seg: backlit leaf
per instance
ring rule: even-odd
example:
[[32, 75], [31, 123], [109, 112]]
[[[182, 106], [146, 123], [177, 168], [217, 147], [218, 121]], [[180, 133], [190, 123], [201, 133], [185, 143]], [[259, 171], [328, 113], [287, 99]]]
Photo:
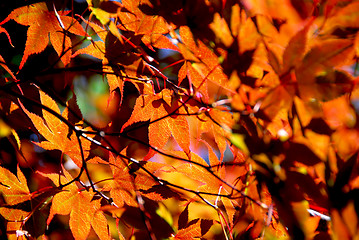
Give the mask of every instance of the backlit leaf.
[[190, 221], [186, 227], [179, 230], [177, 234], [175, 235], [173, 239], [178, 239], [184, 240], [196, 238], [200, 238], [209, 230], [206, 225], [206, 220], [196, 219], [191, 221]]
[[[57, 53], [60, 57], [64, 65], [69, 64], [71, 56], [71, 42], [70, 37], [64, 34], [65, 30], [78, 35], [85, 36], [86, 34], [81, 25], [75, 20], [72, 17], [66, 16], [67, 12], [59, 12], [59, 20], [54, 11], [49, 11], [45, 2], [42, 2], [18, 8], [11, 12], [7, 18], [0, 23], [2, 24], [12, 19], [18, 23], [29, 27], [27, 34], [27, 39], [23, 58], [18, 69], [21, 69], [30, 55], [39, 53], [45, 50], [49, 40]], [[64, 29], [63, 30], [61, 24], [63, 24]]]
[[344, 28], [342, 27], [355, 28], [359, 28], [359, 22], [358, 24], [359, 16], [359, 3], [357, 2], [352, 2], [339, 10], [339, 11], [335, 13], [335, 15], [329, 18], [326, 24], [326, 29], [325, 27], [324, 31], [331, 28], [339, 27]]
[[189, 146], [190, 142], [188, 137], [189, 129], [187, 121], [185, 117], [180, 115], [169, 115], [171, 112], [171, 108], [165, 100], [171, 95], [171, 91], [164, 89], [162, 92], [157, 94], [138, 97], [130, 119], [123, 125], [122, 130], [134, 123], [142, 121], [143, 122], [150, 120], [151, 122], [149, 126], [149, 142], [151, 146], [161, 149], [167, 142], [170, 136], [172, 135], [180, 147], [188, 154], [190, 151]]
[[320, 73], [328, 68], [339, 65], [339, 66], [344, 64], [348, 62], [353, 55], [353, 41], [346, 39], [336, 39], [332, 40], [328, 40], [324, 41], [319, 45], [312, 47], [310, 51], [306, 55], [301, 63], [297, 68], [296, 72], [297, 78], [299, 84], [305, 84], [312, 83], [316, 74]]
[[[39, 132], [47, 141], [40, 142], [36, 144], [43, 148], [48, 150], [52, 150], [57, 149], [70, 156], [77, 166], [82, 167], [82, 161], [81, 154], [77, 138], [74, 133], [68, 138], [69, 130], [67, 125], [47, 111], [43, 109], [43, 119], [35, 114], [30, 112], [24, 108], [23, 109]], [[40, 96], [42, 104], [43, 104], [56, 112], [60, 115], [60, 111], [55, 101], [53, 100], [47, 95], [40, 90]], [[87, 150], [90, 145], [90, 141], [83, 141], [82, 147]], [[63, 118], [67, 118], [68, 113], [66, 108], [62, 114]], [[85, 159], [89, 153], [88, 151], [84, 151]]]
[[0, 192], [2, 196], [5, 200], [6, 204], [12, 205], [20, 203], [31, 199], [30, 191], [29, 190], [27, 186], [27, 182], [25, 177], [22, 172], [18, 165], [17, 170], [17, 177], [8, 170], [6, 168], [0, 167]]
[[302, 59], [305, 53], [307, 46], [307, 37], [308, 31], [311, 25], [307, 24], [304, 28], [295, 35], [289, 42], [283, 54], [283, 72], [285, 72], [289, 70], [293, 67], [297, 65]]
[[14, 208], [0, 207], [0, 215], [6, 219], [6, 220], [11, 221], [22, 221], [27, 217], [28, 217], [30, 213], [26, 211], [19, 209]]
[[104, 188], [110, 188], [110, 193], [116, 205], [121, 208], [125, 205], [137, 207], [137, 202], [135, 201], [134, 190], [134, 181], [133, 177], [129, 174], [129, 167], [124, 163], [125, 159], [121, 159], [120, 157], [114, 157], [111, 153], [109, 161], [110, 162], [113, 174], [114, 181]]
[[91, 201], [93, 194], [87, 191], [83, 191], [75, 195], [76, 200], [72, 204], [71, 208], [72, 208], [70, 215], [70, 220], [69, 222], [70, 228], [76, 240], [85, 240], [90, 232], [92, 219], [93, 219], [96, 209], [100, 205], [98, 201]]
[[[109, 233], [107, 230], [107, 224], [104, 220], [105, 217], [100, 209], [101, 205], [99, 200], [92, 200], [94, 193], [92, 190], [88, 191], [78, 189], [75, 182], [72, 183], [63, 188], [63, 190], [55, 195], [52, 201], [52, 205], [50, 209], [50, 214], [47, 223], [49, 225], [55, 214], [66, 215], [70, 215], [69, 225], [73, 235], [76, 240], [86, 239], [92, 226], [101, 239], [109, 239]], [[71, 176], [67, 171], [63, 169], [64, 175], [59, 177], [57, 174], [46, 174], [42, 173], [40, 174], [51, 179], [56, 186], [59, 186], [59, 179], [61, 184], [65, 184], [72, 180]]]
[[122, 24], [123, 29], [126, 30], [134, 31], [136, 35], [143, 35], [142, 39], [143, 43], [151, 49], [154, 49], [151, 47], [170, 49], [178, 51], [178, 47], [174, 44], [171, 41], [165, 34], [169, 33], [169, 28], [166, 23], [164, 19], [160, 16], [150, 16], [145, 14], [138, 8], [139, 4], [144, 4], [145, 2], [137, 0], [131, 1], [127, 0], [122, 2], [123, 4], [123, 8], [117, 12], [119, 18]]
[[[296, 76], [299, 86], [299, 91], [301, 98], [306, 100], [315, 99], [323, 99], [330, 91], [322, 94], [317, 92], [322, 86], [320, 85], [326, 86], [327, 82], [321, 83], [321, 80], [317, 81], [320, 86], [313, 88], [310, 84], [316, 83], [316, 77], [320, 77], [320, 75], [324, 73], [326, 75], [326, 71], [331, 70], [334, 66], [340, 66], [349, 63], [354, 54], [353, 43], [351, 40], [343, 39], [338, 39], [334, 40], [326, 40], [320, 45], [315, 46], [307, 53], [302, 62], [296, 70]], [[333, 76], [333, 80], [329, 80], [329, 82], [336, 82], [336, 76]], [[329, 77], [331, 72], [329, 71]], [[339, 82], [343, 80], [339, 80]]]

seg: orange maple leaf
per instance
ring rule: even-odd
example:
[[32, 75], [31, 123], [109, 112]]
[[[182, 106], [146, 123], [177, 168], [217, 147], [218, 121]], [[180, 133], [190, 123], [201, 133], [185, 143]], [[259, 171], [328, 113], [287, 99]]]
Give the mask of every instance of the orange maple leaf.
[[[359, 3], [354, 1], [353, 2], [347, 5], [344, 4], [345, 7], [339, 9], [333, 16], [329, 17], [324, 27], [323, 31], [326, 32], [334, 31], [337, 28], [342, 28], [340, 29], [349, 28], [358, 28], [359, 24], [358, 23], [359, 17], [358, 13], [359, 9]], [[333, 7], [329, 5], [328, 5], [327, 7]]]
[[114, 181], [104, 187], [104, 191], [110, 189], [110, 194], [115, 204], [120, 208], [126, 204], [129, 206], [137, 207], [137, 202], [136, 202], [134, 193], [135, 191], [134, 180], [132, 176], [130, 175], [128, 166], [125, 164], [124, 160], [119, 157], [115, 157], [110, 152], [109, 161], [113, 174]]
[[21, 171], [19, 167], [17, 167], [17, 177], [12, 173], [8, 170], [6, 168], [0, 167], [0, 192], [6, 203], [7, 204], [12, 205], [20, 203], [31, 199], [30, 191], [29, 190], [27, 186], [27, 182], [25, 177]]
[[[149, 144], [153, 147], [160, 149], [162, 149], [170, 137], [172, 135], [178, 144], [186, 154], [190, 154], [189, 126], [186, 117], [179, 115], [170, 115], [171, 108], [172, 92], [167, 89], [163, 89], [159, 94], [148, 95], [137, 98], [134, 109], [130, 118], [123, 126], [121, 132], [128, 126], [137, 122], [151, 121], [149, 128]], [[151, 156], [155, 151], [151, 149], [147, 157]]]
[[[320, 45], [313, 46], [309, 52], [304, 57], [302, 62], [296, 68], [296, 78], [298, 82], [299, 94], [303, 100], [318, 99], [330, 100], [339, 96], [343, 93], [334, 96], [328, 99], [326, 95], [330, 94], [334, 91], [329, 91], [327, 90], [323, 92], [323, 87], [327, 87], [331, 84], [337, 83], [339, 87], [343, 83], [347, 84], [351, 81], [345, 75], [333, 70], [334, 66], [337, 67], [342, 66], [351, 62], [354, 56], [354, 45], [352, 40], [348, 39], [331, 39], [323, 41]], [[352, 88], [350, 83], [349, 83], [348, 89]]]
[[153, 47], [169, 49], [173, 50], [178, 51], [178, 47], [174, 44], [171, 41], [165, 34], [169, 33], [169, 28], [166, 23], [164, 19], [160, 16], [152, 16], [146, 15], [139, 9], [138, 4], [144, 4], [144, 1], [129, 1], [125, 0], [127, 1], [122, 1], [123, 5], [123, 8], [117, 12], [117, 14], [122, 24], [121, 30], [127, 30], [135, 32], [136, 35], [143, 35], [141, 39], [146, 46], [153, 50]]
[[[146, 197], [156, 201], [162, 201], [171, 197], [179, 197], [179, 195], [166, 186], [162, 185], [147, 173], [150, 172], [155, 175], [166, 165], [160, 163], [145, 161], [139, 162], [139, 164], [145, 167], [148, 172], [143, 171], [142, 169], [138, 169], [135, 165], [126, 163], [126, 160], [118, 156], [116, 157], [110, 152], [109, 161], [113, 174], [113, 181], [110, 183], [104, 186], [103, 191], [110, 191], [110, 194], [116, 206], [122, 208], [125, 204], [129, 206], [137, 207], [138, 203], [135, 199], [135, 192], [139, 191]], [[131, 176], [130, 171], [136, 169]], [[121, 153], [124, 154], [126, 151], [126, 147]], [[118, 211], [118, 208], [115, 209]]]
[[193, 219], [195, 220], [190, 221], [185, 228], [180, 229], [177, 233], [172, 239], [183, 240], [188, 240], [196, 238], [200, 238], [207, 233], [210, 228], [213, 224], [213, 220], [197, 219]]
[[305, 84], [312, 83], [315, 75], [321, 71], [325, 70], [334, 66], [339, 66], [347, 64], [351, 59], [354, 55], [353, 42], [352, 40], [344, 39], [330, 39], [322, 42], [322, 43], [312, 47], [310, 51], [306, 55], [300, 65], [298, 65], [296, 73], [298, 82]]
[[61, 60], [65, 66], [70, 62], [71, 56], [71, 41], [70, 37], [64, 34], [65, 30], [77, 35], [86, 36], [86, 33], [80, 24], [71, 17], [65, 16], [69, 11], [56, 13], [55, 11], [49, 11], [45, 2], [42, 2], [18, 8], [12, 11], [0, 24], [1, 25], [12, 19], [18, 23], [29, 27], [27, 34], [27, 39], [24, 53], [19, 69], [21, 69], [29, 56], [32, 54], [36, 54], [44, 51], [48, 44], [48, 38], [57, 53], [61, 58]]
[[[31, 120], [35, 127], [42, 136], [47, 140], [40, 143], [35, 143], [39, 146], [47, 150], [59, 150], [68, 155], [74, 162], [78, 167], [82, 166], [81, 150], [77, 138], [75, 134], [71, 134], [69, 138], [69, 126], [52, 114], [45, 110], [42, 111], [44, 117], [42, 118], [22, 107], [24, 111], [28, 116]], [[40, 92], [41, 103], [51, 109], [60, 114], [60, 111], [55, 101], [53, 100], [47, 95], [41, 91]], [[89, 149], [91, 143], [87, 140], [82, 142], [82, 148], [85, 149], [84, 154], [84, 158], [88, 158], [89, 152], [85, 150]], [[62, 115], [66, 120], [68, 116], [68, 110], [67, 108], [63, 111]]]
[[304, 55], [306, 50], [307, 46], [308, 37], [307, 37], [309, 29], [311, 25], [312, 21], [310, 21], [305, 27], [291, 38], [283, 54], [283, 73], [290, 70], [291, 68], [295, 67], [298, 62], [302, 61]]
[[[73, 182], [62, 189], [64, 190], [56, 194], [53, 198], [49, 216], [47, 220], [47, 225], [49, 225], [55, 214], [66, 215], [70, 215], [69, 225], [72, 233], [75, 239], [78, 240], [86, 239], [92, 227], [101, 240], [106, 240], [111, 239], [109, 234], [106, 217], [101, 210], [101, 199], [96, 200], [92, 200], [94, 193], [91, 189], [88, 191], [82, 191], [77, 187], [75, 182]], [[59, 187], [61, 180], [61, 184], [65, 184], [73, 180], [70, 174], [63, 168], [64, 176], [60, 176], [57, 174], [51, 174], [39, 173], [42, 175], [52, 180], [55, 185]]]
[[[209, 165], [206, 161], [196, 154], [191, 152], [191, 158], [190, 160], [192, 163], [188, 163], [186, 162], [176, 167], [176, 172], [180, 173], [193, 181], [192, 188], [193, 190], [198, 191], [198, 190], [215, 194], [219, 193], [221, 187], [225, 186], [221, 180], [214, 176], [214, 174], [225, 181], [225, 172], [223, 167], [217, 167], [211, 172], [193, 163], [196, 163], [200, 164], [204, 166]], [[217, 157], [214, 153], [212, 149], [206, 144], [208, 148], [209, 158], [209, 163], [218, 166], [220, 162]], [[177, 156], [184, 159], [188, 158], [183, 152], [179, 151], [172, 151], [171, 153], [175, 156]], [[218, 196], [208, 196], [208, 199], [214, 198], [214, 199]]]
[[30, 215], [31, 214], [27, 211], [10, 207], [0, 207], [0, 215], [6, 219], [6, 220], [11, 221], [22, 221]]
[[[206, 113], [206, 116], [201, 115], [200, 118], [202, 120], [196, 119], [197, 122], [198, 136], [202, 138], [201, 135], [204, 133], [208, 134], [214, 139], [221, 154], [221, 159], [223, 159], [224, 153], [226, 149], [227, 145], [226, 134], [227, 134], [226, 130], [230, 129], [233, 125], [233, 118], [231, 113], [225, 112], [216, 109], [212, 109]], [[204, 136], [203, 140], [206, 140]]]
[[[140, 169], [135, 172], [136, 175], [135, 180], [135, 184], [142, 194], [148, 198], [157, 201], [163, 201], [166, 199], [174, 197], [177, 198], [181, 198], [180, 194], [173, 189], [169, 187], [164, 184], [161, 184], [153, 178], [146, 172]], [[149, 161], [141, 161], [140, 163], [145, 169], [151, 173], [156, 176], [163, 172], [173, 172], [174, 170], [172, 167], [165, 164]]]
[[186, 61], [181, 68], [179, 74], [179, 84], [187, 74], [187, 76], [191, 84], [201, 91], [208, 100], [207, 84], [208, 81], [219, 86], [223, 86], [228, 79], [224, 73], [222, 68], [219, 64], [218, 58], [203, 42], [199, 40], [195, 40], [193, 35], [189, 27], [185, 26], [181, 26], [179, 31], [181, 39], [181, 41], [178, 46], [183, 57]]

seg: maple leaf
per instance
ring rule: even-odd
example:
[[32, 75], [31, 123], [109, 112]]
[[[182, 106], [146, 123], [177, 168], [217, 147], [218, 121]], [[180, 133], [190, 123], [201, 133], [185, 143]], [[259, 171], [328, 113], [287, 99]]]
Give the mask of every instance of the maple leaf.
[[[163, 184], [161, 184], [152, 177], [146, 172], [142, 169], [138, 169], [135, 173], [135, 184], [143, 195], [152, 200], [157, 201], [162, 201], [166, 199], [174, 197], [174, 198], [181, 199], [180, 194], [167, 186]], [[155, 162], [147, 161], [141, 161], [140, 164], [148, 171], [153, 175], [157, 176], [163, 172], [173, 172], [172, 167], [165, 164]], [[132, 171], [138, 168], [132, 165]]]
[[195, 219], [191, 221], [184, 228], [180, 229], [177, 233], [172, 239], [185, 240], [187, 240], [195, 238], [200, 238], [208, 232], [210, 228], [213, 224], [213, 220], [199, 219]]
[[295, 92], [294, 87], [290, 86], [286, 87], [280, 85], [271, 91], [270, 91], [263, 101], [261, 105], [262, 110], [263, 110], [267, 117], [272, 120], [273, 119], [277, 116], [280, 111], [284, 111], [288, 110], [292, 106], [293, 98], [295, 94]]
[[105, 186], [104, 189], [105, 191], [110, 190], [110, 194], [115, 204], [120, 208], [126, 204], [129, 206], [137, 207], [137, 203], [134, 194], [135, 190], [134, 181], [133, 177], [129, 174], [129, 167], [125, 164], [125, 160], [118, 157], [115, 158], [110, 152], [109, 162], [113, 173], [113, 178], [114, 178], [113, 182]]
[[72, 58], [76, 57], [78, 55], [82, 54], [86, 54], [94, 57], [98, 59], [103, 60], [105, 57], [105, 43], [101, 41], [94, 41], [86, 47], [80, 49], [75, 52], [72, 56]]
[[359, 7], [359, 3], [357, 2], [352, 2], [344, 7], [339, 9], [334, 15], [329, 17], [327, 20], [323, 30], [324, 32], [328, 32], [333, 31], [337, 28], [359, 28], [358, 19], [359, 21], [359, 13], [358, 15]]
[[[34, 125], [40, 134], [47, 140], [40, 143], [35, 143], [39, 146], [47, 150], [59, 150], [68, 155], [74, 162], [78, 167], [82, 166], [81, 150], [76, 136], [77, 135], [73, 134], [69, 137], [69, 127], [62, 121], [52, 114], [45, 110], [42, 111], [43, 117], [42, 118], [22, 107], [24, 111], [31, 120]], [[41, 103], [45, 106], [53, 110], [60, 115], [60, 111], [55, 101], [51, 99], [48, 95], [40, 91], [40, 95]], [[83, 141], [82, 146], [84, 150], [84, 156], [86, 159], [89, 154], [88, 150], [91, 143], [88, 141]], [[68, 115], [68, 110], [67, 108], [63, 111], [62, 115], [66, 120]]]
[[[349, 63], [354, 55], [353, 41], [348, 39], [333, 39], [324, 41], [319, 45], [312, 47], [310, 51], [306, 54], [301, 63], [296, 69], [296, 76], [298, 83], [299, 92], [302, 99], [308, 100], [317, 98], [320, 100], [325, 99], [326, 95], [331, 93], [331, 91], [324, 91], [320, 89], [331, 83], [338, 83], [340, 88], [342, 80], [346, 84], [351, 82], [343, 77], [332, 76], [337, 73], [333, 70], [333, 66], [341, 66]], [[342, 93], [333, 96], [333, 98], [340, 96]], [[331, 98], [326, 100], [333, 99]]]
[[0, 215], [4, 217], [6, 220], [11, 221], [22, 221], [27, 217], [29, 216], [29, 212], [20, 209], [4, 207], [0, 207]]
[[[134, 102], [132, 113], [128, 113], [128, 106], [121, 108], [120, 114], [111, 111], [111, 123], [102, 130], [91, 131], [95, 148], [74, 127], [82, 124], [67, 108], [73, 109], [81, 119], [75, 96], [62, 112], [54, 101], [42, 91], [39, 95], [43, 110], [38, 117], [20, 105], [45, 140], [36, 144], [48, 150], [58, 150], [67, 155], [84, 171], [99, 190], [96, 195], [88, 186], [82, 188], [64, 169], [64, 175], [42, 173], [57, 186], [30, 195], [20, 171], [15, 175], [0, 169], [0, 189], [7, 204], [0, 207], [0, 213], [7, 224], [6, 228], [9, 239], [25, 239], [35, 236], [25, 221], [34, 219], [52, 196], [48, 226], [56, 215], [69, 215], [68, 226], [76, 239], [86, 239], [92, 230], [101, 239], [110, 239], [108, 226], [104, 211], [116, 218], [120, 239], [137, 237], [144, 240], [148, 235], [169, 237], [175, 227], [173, 221], [178, 218], [178, 231], [172, 235], [173, 239], [204, 238], [206, 233], [216, 222], [205, 218], [220, 220], [226, 238], [247, 238], [276, 238], [297, 237], [297, 232], [308, 239], [332, 235], [346, 238], [355, 237], [356, 231], [355, 195], [359, 180], [355, 164], [358, 156], [358, 93], [355, 63], [359, 54], [359, 5], [357, 1], [345, 0], [310, 1], [254, 0], [234, 1], [218, 0], [214, 1], [128, 0], [117, 1], [87, 0], [89, 16], [88, 20], [82, 19], [92, 37], [86, 34], [78, 22], [67, 15], [69, 11], [55, 12], [46, 1], [15, 9], [0, 25], [0, 33], [8, 34], [2, 25], [11, 20], [29, 27], [21, 69], [32, 54], [42, 52], [49, 42], [65, 65], [69, 63], [72, 47], [69, 33], [82, 35], [89, 45], [81, 45], [71, 57], [86, 54], [98, 59], [87, 58], [86, 63], [94, 64], [97, 69], [89, 69], [84, 75], [92, 75], [94, 71], [106, 77], [110, 90], [109, 105], [122, 106], [122, 98], [128, 97], [126, 104]], [[8, 137], [11, 130], [19, 146], [15, 150], [28, 151], [20, 148], [20, 140], [11, 104], [15, 105], [16, 93], [11, 91], [0, 98], [0, 115], [5, 124], [3, 135]], [[6, 76], [10, 74], [12, 79], [0, 80], [0, 92], [16, 86], [26, 98], [26, 79], [20, 74], [15, 77], [7, 63], [0, 57], [0, 66]], [[77, 58], [72, 68], [54, 68], [43, 63], [47, 71], [33, 78], [40, 81], [48, 80], [48, 73], [66, 72], [66, 78], [73, 77], [78, 69], [82, 70], [83, 58]], [[322, 221], [309, 215], [308, 209], [312, 204], [326, 209], [331, 206], [332, 227], [322, 229]], [[178, 52], [163, 58], [157, 48], [170, 49]], [[100, 193], [110, 194], [113, 205], [106, 205]], [[220, 237], [217, 225], [208, 238]], [[21, 207], [28, 203], [35, 207], [29, 213]], [[164, 153], [165, 157], [156, 156], [153, 162], [148, 160], [158, 152]], [[55, 95], [64, 96], [56, 87], [50, 91]], [[180, 213], [180, 201], [186, 201], [186, 208]], [[170, 87], [158, 82], [161, 78], [171, 83]], [[131, 115], [124, 124], [122, 113]], [[146, 140], [134, 135], [148, 133]], [[37, 42], [36, 34], [47, 41]], [[142, 162], [128, 158], [141, 156]], [[232, 162], [227, 157], [230, 150], [233, 156]], [[125, 82], [130, 82], [133, 86], [125, 87]], [[38, 239], [48, 237], [40, 233]], [[89, 166], [82, 164], [87, 159]], [[80, 145], [77, 136], [82, 137]]]
[[126, 0], [122, 2], [123, 8], [117, 12], [117, 14], [122, 24], [122, 30], [126, 30], [133, 31], [137, 35], [143, 35], [141, 39], [146, 46], [153, 50], [153, 47], [169, 49], [173, 50], [178, 51], [178, 47], [172, 43], [170, 39], [164, 35], [169, 32], [169, 28], [166, 23], [164, 19], [160, 16], [149, 16], [143, 13], [138, 6], [147, 1], [134, 0], [130, 1]]
[[283, 68], [282, 70], [284, 73], [289, 70], [293, 67], [297, 65], [303, 58], [307, 47], [307, 43], [308, 37], [307, 37], [309, 29], [311, 25], [312, 21], [310, 21], [304, 28], [291, 38], [283, 54]]
[[[200, 89], [203, 93], [208, 99], [207, 86], [207, 82], [210, 81], [215, 84], [219, 86], [223, 85], [228, 80], [227, 76], [223, 72], [223, 70], [219, 64], [218, 58], [203, 42], [199, 40], [195, 41], [195, 40], [191, 31], [188, 26], [181, 26], [179, 31], [182, 42], [177, 44], [183, 56], [186, 61], [180, 71], [186, 72], [191, 84], [193, 84], [196, 88]], [[178, 78], [180, 83], [184, 78], [183, 76]], [[184, 75], [183, 72], [179, 74]]]
[[73, 18], [65, 15], [69, 12], [60, 12], [57, 16], [54, 11], [49, 11], [45, 2], [41, 2], [18, 8], [12, 11], [0, 24], [1, 25], [12, 19], [18, 23], [29, 27], [27, 34], [27, 39], [24, 54], [18, 69], [21, 69], [30, 55], [39, 53], [45, 50], [48, 44], [47, 38], [49, 39], [53, 47], [59, 56], [64, 65], [70, 64], [71, 54], [71, 41], [70, 37], [63, 34], [65, 30], [81, 36], [86, 36], [86, 33], [78, 22]]
[[[137, 98], [134, 109], [129, 120], [123, 125], [121, 131], [124, 131], [124, 129], [134, 123], [142, 121], [151, 121], [149, 128], [149, 144], [156, 148], [162, 149], [167, 142], [170, 136], [172, 135], [178, 144], [184, 151], [186, 154], [190, 154], [189, 144], [190, 146], [189, 133], [189, 128], [188, 123], [185, 117], [180, 115], [169, 115], [171, 110], [172, 102], [171, 104], [172, 96], [171, 98], [172, 92], [167, 89], [163, 89], [159, 94], [148, 95]], [[148, 156], [153, 153], [149, 152]]]
[[72, 58], [73, 58], [80, 54], [87, 54], [92, 56], [101, 60], [104, 59], [105, 55], [105, 43], [108, 33], [105, 28], [102, 27], [91, 21], [81, 18], [83, 22], [84, 22], [89, 26], [91, 27], [94, 32], [100, 39], [101, 40], [95, 41], [93, 40], [95, 37], [91, 35], [91, 36], [87, 38], [91, 41], [91, 44], [90, 44], [86, 47], [80, 49], [75, 52], [72, 56]]
[[[113, 181], [110, 183], [104, 186], [103, 191], [109, 191], [112, 198], [117, 207], [122, 208], [125, 204], [129, 206], [136, 207], [138, 206], [137, 202], [135, 199], [135, 191], [140, 191], [145, 196], [152, 200], [159, 201], [172, 197], [180, 197], [177, 193], [165, 186], [161, 185], [146, 172], [133, 163], [126, 165], [125, 160], [118, 156], [114, 158], [113, 154], [110, 154], [109, 160], [113, 175]], [[166, 165], [147, 161], [141, 161], [139, 164], [144, 167], [150, 172], [155, 175], [158, 171]], [[133, 172], [131, 175], [129, 171]]]
[[[177, 166], [174, 166], [176, 170], [175, 173], [172, 171], [167, 172], [168, 175], [163, 175], [164, 178], [171, 178], [171, 175], [180, 174], [181, 182], [181, 186], [189, 188], [195, 191], [207, 192], [215, 195], [211, 196], [206, 196], [206, 199], [214, 202], [217, 198], [216, 194], [223, 193], [227, 192], [227, 186], [221, 180], [226, 180], [226, 175], [225, 168], [221, 167], [220, 166], [212, 169], [212, 171], [208, 171], [199, 165], [206, 166], [208, 164], [203, 158], [192, 152], [190, 159], [183, 152], [179, 151], [171, 151], [171, 154], [178, 157], [190, 160], [191, 164], [187, 162], [181, 163]], [[208, 149], [209, 158], [209, 165], [218, 166], [220, 162], [210, 146], [206, 144]], [[232, 203], [229, 201], [225, 202], [227, 208], [233, 207]], [[189, 183], [183, 180], [185, 179], [190, 179]], [[216, 175], [217, 177], [213, 176]]]
[[[49, 225], [55, 214], [66, 215], [70, 215], [69, 225], [72, 233], [75, 239], [78, 240], [86, 239], [92, 227], [101, 240], [106, 240], [111, 239], [108, 230], [107, 221], [102, 211], [100, 210], [101, 206], [100, 199], [96, 200], [92, 200], [94, 193], [92, 190], [86, 191], [78, 189], [75, 182], [72, 183], [64, 187], [61, 192], [57, 193], [53, 198], [49, 216], [47, 220], [47, 225]], [[60, 184], [65, 184], [73, 180], [70, 174], [63, 168], [64, 177], [57, 174], [51, 174], [39, 173], [42, 175], [52, 180], [57, 188]]]
[[[329, 102], [325, 102], [323, 105], [323, 114], [325, 118], [326, 123], [331, 127], [329, 128], [336, 129], [342, 127], [349, 126], [347, 127], [352, 128], [356, 123], [355, 111], [354, 109], [350, 107], [349, 99], [347, 95], [345, 95]], [[339, 111], [342, 114], [338, 114]]]
[[221, 154], [221, 159], [223, 159], [224, 153], [226, 149], [227, 145], [226, 134], [227, 134], [226, 130], [230, 129], [234, 122], [231, 114], [227, 112], [223, 112], [216, 109], [212, 109], [205, 114], [204, 119], [201, 115], [201, 120], [196, 119], [197, 123], [198, 135], [204, 140], [207, 138], [202, 134], [206, 133], [210, 135], [214, 139]]
[[231, 34], [231, 32], [227, 23], [226, 22], [223, 18], [221, 18], [219, 13], [215, 13], [214, 16], [213, 22], [210, 24], [210, 28], [213, 30], [216, 35], [226, 47], [231, 47], [229, 46], [233, 43], [234, 39]]
[[[297, 73], [297, 80], [304, 83], [310, 83], [313, 79], [313, 75], [317, 74], [320, 70], [325, 70], [325, 68], [341, 65], [348, 63], [353, 55], [353, 41], [346, 39], [330, 39], [332, 40], [327, 40], [311, 48], [311, 50], [307, 53], [302, 62], [297, 68], [296, 75]], [[335, 49], [335, 51], [332, 50]]]
[[30, 191], [29, 190], [27, 186], [27, 182], [25, 177], [22, 172], [18, 165], [17, 170], [17, 176], [16, 176], [8, 170], [6, 168], [0, 167], [0, 190], [1, 194], [5, 201], [7, 205], [14, 205], [31, 199]]

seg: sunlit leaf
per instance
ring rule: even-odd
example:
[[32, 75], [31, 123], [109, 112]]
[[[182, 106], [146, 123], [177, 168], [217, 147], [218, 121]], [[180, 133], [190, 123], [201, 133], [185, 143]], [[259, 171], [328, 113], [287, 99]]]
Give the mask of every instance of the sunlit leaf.
[[[94, 193], [92, 190], [88, 191], [84, 190], [82, 191], [77, 187], [75, 182], [73, 182], [68, 185], [60, 192], [55, 195], [52, 201], [49, 218], [47, 220], [47, 224], [49, 225], [55, 214], [66, 215], [70, 215], [69, 225], [72, 233], [76, 240], [79, 239], [86, 239], [90, 231], [91, 227], [93, 227], [96, 233], [99, 235], [100, 239], [109, 239], [109, 233], [107, 230], [107, 224], [104, 220], [106, 219], [100, 209], [101, 205], [99, 200], [93, 200]], [[65, 184], [71, 181], [72, 179], [71, 175], [65, 170], [63, 170], [65, 175], [60, 177], [56, 174], [46, 174], [42, 173], [40, 174], [51, 179], [56, 186], [59, 186], [61, 180], [61, 184]]]
[[110, 193], [117, 207], [123, 207], [125, 203], [130, 206], [137, 206], [137, 202], [135, 201], [134, 190], [134, 178], [130, 175], [128, 166], [124, 163], [125, 159], [121, 159], [120, 157], [115, 157], [111, 154], [109, 159], [111, 166], [113, 174], [114, 181], [110, 185], [104, 188], [110, 188]]
[[332, 16], [328, 19], [324, 29], [324, 31], [326, 30], [333, 29], [337, 27], [341, 27], [342, 28], [346, 27], [351, 28], [358, 28], [359, 26], [358, 22], [359, 18], [359, 14], [358, 13], [359, 9], [359, 5], [358, 2], [352, 2], [339, 10]]
[[[86, 34], [81, 25], [71, 17], [65, 15], [69, 12], [60, 12], [57, 17], [54, 11], [49, 11], [45, 2], [41, 2], [27, 6], [21, 7], [11, 12], [5, 20], [1, 24], [2, 24], [12, 19], [18, 23], [23, 25], [30, 26], [27, 33], [27, 39], [23, 58], [18, 69], [21, 69], [30, 55], [39, 53], [45, 50], [49, 40], [57, 53], [60, 57], [64, 65], [69, 64], [71, 56], [71, 42], [70, 37], [65, 35], [64, 30], [78, 35], [85, 36]], [[43, 39], [40, 42], [39, 39]]]
[[29, 212], [19, 209], [14, 208], [0, 207], [0, 215], [6, 219], [6, 220], [11, 221], [21, 221], [25, 219], [29, 216]]
[[209, 230], [208, 225], [213, 221], [196, 219], [191, 221], [190, 221], [185, 228], [180, 229], [173, 239], [180, 239], [182, 240], [187, 239], [200, 238]]
[[172, 106], [167, 104], [171, 103], [164, 100], [171, 95], [170, 91], [166, 89], [159, 93], [151, 96], [151, 95], [139, 97], [136, 101], [135, 107], [129, 120], [123, 125], [122, 130], [134, 123], [142, 121], [143, 122], [150, 120], [151, 122], [149, 126], [149, 142], [151, 146], [161, 149], [167, 142], [170, 136], [172, 135], [181, 148], [189, 155], [190, 150], [189, 148], [190, 140], [188, 139], [189, 129], [187, 121], [184, 116], [170, 115]]
[[17, 176], [16, 176], [8, 170], [6, 168], [0, 167], [0, 191], [2, 196], [7, 204], [12, 205], [26, 201], [31, 199], [30, 191], [29, 190], [27, 185], [27, 181], [18, 165], [17, 170]]
[[295, 35], [289, 42], [283, 54], [283, 72], [285, 72], [289, 70], [293, 67], [297, 65], [299, 61], [301, 61], [306, 51], [307, 47], [307, 37], [308, 31], [311, 25], [307, 24], [304, 28]]
[[[70, 137], [68, 137], [69, 131], [69, 127], [63, 122], [55, 116], [49, 112], [45, 110], [42, 111], [43, 115], [43, 119], [35, 114], [30, 112], [24, 108], [23, 109], [25, 112], [32, 121], [34, 125], [42, 136], [47, 140], [36, 144], [47, 150], [52, 150], [57, 149], [65, 153], [70, 156], [77, 166], [81, 167], [82, 165], [81, 150], [76, 136], [72, 133]], [[60, 115], [60, 111], [55, 101], [53, 100], [47, 95], [40, 90], [41, 103], [53, 110]], [[87, 150], [90, 145], [90, 141], [84, 141], [82, 147]], [[67, 118], [68, 112], [66, 109], [62, 114], [63, 117]], [[86, 158], [90, 152], [84, 150], [84, 157]]]

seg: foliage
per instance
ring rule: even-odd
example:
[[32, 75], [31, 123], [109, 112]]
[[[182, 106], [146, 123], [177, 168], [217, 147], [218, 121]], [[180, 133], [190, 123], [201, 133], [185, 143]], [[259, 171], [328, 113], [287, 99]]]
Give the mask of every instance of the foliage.
[[126, 0], [118, 1], [88, 0], [84, 1], [29, 1], [1, 3], [0, 35], [2, 47], [0, 51], [0, 143], [0, 199], [1, 235], [10, 239], [113, 239], [254, 239], [258, 238], [271, 239], [347, 239], [358, 238], [358, 193], [359, 93], [356, 74], [359, 51], [359, 1], [216, 0], [212, 1]]

